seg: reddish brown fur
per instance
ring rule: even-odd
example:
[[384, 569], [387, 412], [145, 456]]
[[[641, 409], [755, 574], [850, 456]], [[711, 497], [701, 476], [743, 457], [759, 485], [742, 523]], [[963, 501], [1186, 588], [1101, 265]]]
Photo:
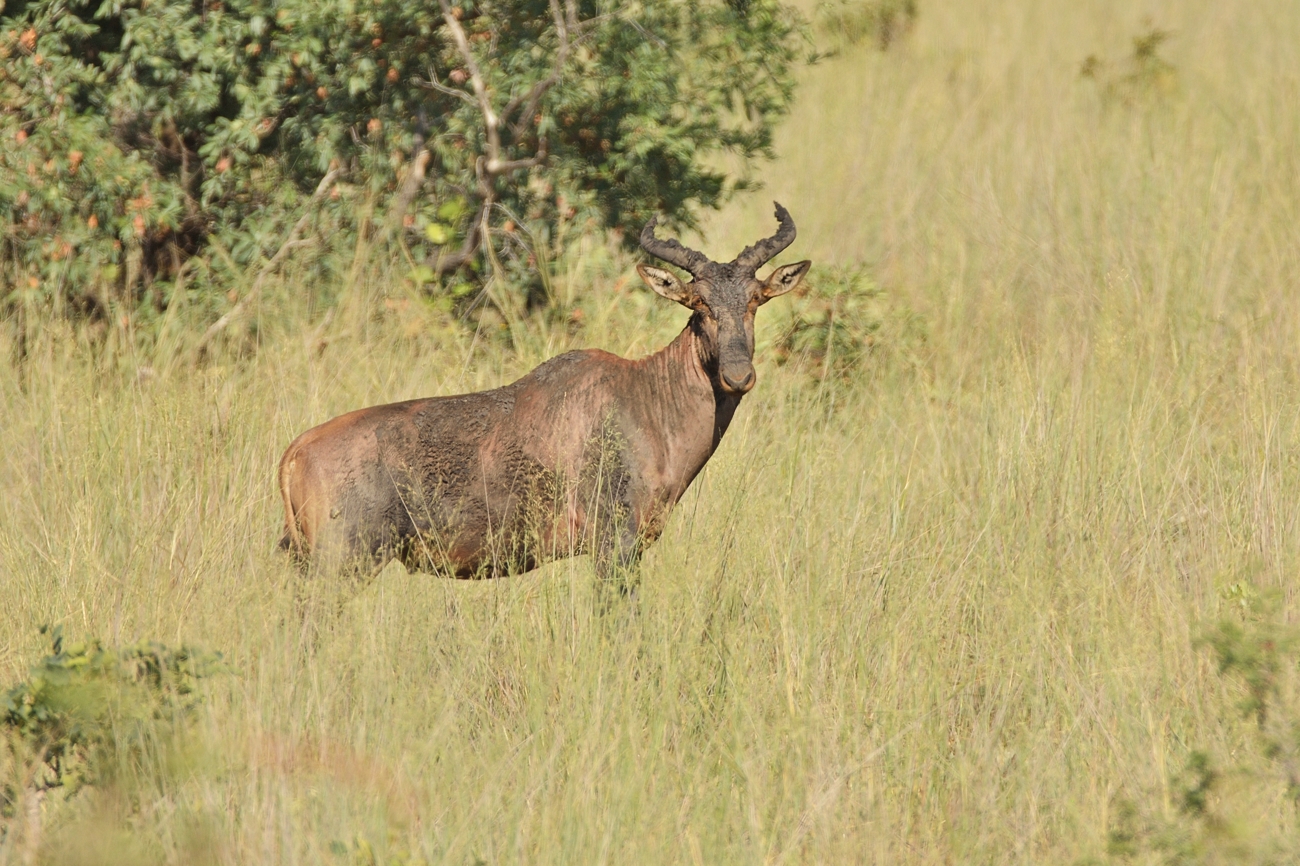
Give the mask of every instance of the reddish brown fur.
[[752, 268], [733, 274], [714, 271], [684, 286], [669, 272], [642, 267], [642, 275], [655, 290], [696, 310], [684, 330], [668, 347], [634, 362], [597, 350], [574, 351], [548, 361], [512, 384], [486, 392], [409, 401], [353, 411], [305, 432], [290, 445], [280, 463], [279, 480], [286, 511], [285, 546], [300, 557], [333, 566], [376, 568], [396, 556], [412, 569], [439, 570], [461, 577], [484, 577], [528, 570], [545, 561], [585, 552], [595, 553], [601, 572], [634, 562], [645, 543], [659, 536], [668, 513], [715, 450], [743, 394], [752, 387], [752, 321], [757, 305], [794, 286], [807, 270], [807, 262], [778, 269], [765, 283], [754, 279]]

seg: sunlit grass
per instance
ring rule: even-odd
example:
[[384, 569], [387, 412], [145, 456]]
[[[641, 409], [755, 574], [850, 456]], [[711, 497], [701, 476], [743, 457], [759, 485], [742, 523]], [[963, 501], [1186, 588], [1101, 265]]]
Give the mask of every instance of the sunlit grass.
[[[466, 584], [389, 568], [359, 594], [323, 584], [306, 590], [274, 549], [282, 518], [272, 475], [281, 451], [298, 431], [358, 405], [500, 385], [567, 347], [592, 345], [636, 356], [666, 343], [686, 314], [642, 290], [624, 261], [601, 252], [561, 265], [555, 291], [580, 302], [583, 325], [537, 324], [504, 340], [449, 327], [381, 273], [348, 288], [332, 321], [308, 316], [290, 281], [263, 304], [260, 350], [200, 366], [120, 352], [97, 360], [56, 329], [34, 343], [24, 374], [0, 378], [5, 448], [0, 460], [0, 672], [15, 680], [43, 649], [36, 625], [61, 621], [68, 633], [195, 642], [224, 651], [236, 672], [213, 686], [188, 772], [160, 772], [156, 791], [105, 794], [51, 815], [43, 849], [50, 862], [73, 862], [98, 833], [100, 862], [318, 863], [375, 862], [1066, 862], [1101, 856], [1120, 796], [1172, 810], [1169, 781], [1194, 747], [1228, 752], [1246, 736], [1233, 691], [1191, 643], [1199, 622], [1220, 615], [1222, 589], [1236, 581], [1281, 590], [1290, 619], [1300, 550], [1300, 299], [1300, 16], [1290, 4], [1158, 4], [1143, 9], [1175, 35], [1163, 49], [1177, 84], [1123, 105], [1078, 72], [1089, 53], [1121, 65], [1146, 22], [1126, 4], [922, 4], [915, 33], [885, 54], [865, 47], [812, 70], [764, 190], [719, 214], [698, 242], [720, 259], [771, 230], [770, 199], [789, 206], [801, 234], [786, 258], [865, 264], [884, 291], [882, 348], [846, 387], [758, 358], [759, 385], [644, 563], [638, 614], [594, 615], [591, 564], [578, 558], [511, 580]], [[1289, 839], [1292, 808], [1261, 784], [1255, 839]], [[760, 311], [760, 356], [783, 321], [779, 300]], [[905, 351], [890, 352], [891, 321], [921, 320]], [[295, 597], [322, 596], [304, 624]]]

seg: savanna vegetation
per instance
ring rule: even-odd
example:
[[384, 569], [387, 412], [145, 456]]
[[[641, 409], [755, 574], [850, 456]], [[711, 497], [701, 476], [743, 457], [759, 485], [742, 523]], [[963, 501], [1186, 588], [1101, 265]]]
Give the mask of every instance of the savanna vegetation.
[[[695, 155], [697, 177], [762, 180], [764, 189], [682, 202], [688, 242], [724, 259], [770, 230], [773, 197], [791, 209], [800, 237], [781, 261], [816, 260], [808, 290], [759, 311], [756, 390], [644, 562], [637, 604], [600, 614], [589, 561], [577, 558], [497, 582], [455, 582], [390, 567], [361, 590], [301, 578], [274, 549], [282, 521], [273, 470], [285, 444], [302, 429], [358, 405], [496, 386], [568, 347], [597, 346], [633, 357], [658, 348], [681, 328], [686, 314], [637, 285], [620, 220], [583, 222], [531, 263], [498, 209], [485, 236], [518, 252], [518, 271], [487, 255], [443, 275], [411, 243], [465, 245], [468, 215], [439, 216], [438, 190], [424, 188], [387, 234], [328, 222], [328, 190], [308, 209], [329, 159], [296, 185], [277, 228], [243, 260], [215, 233], [172, 270], [99, 273], [99, 306], [54, 290], [9, 211], [0, 393], [0, 713], [0, 859], [48, 863], [1273, 863], [1300, 857], [1300, 694], [1296, 583], [1300, 557], [1300, 83], [1300, 13], [1289, 3], [978, 2], [809, 6], [791, 31], [797, 85], [767, 163], [742, 148]], [[306, 212], [300, 245], [275, 258]], [[400, 196], [409, 150], [385, 194]], [[0, 195], [22, 180], [6, 167]]]

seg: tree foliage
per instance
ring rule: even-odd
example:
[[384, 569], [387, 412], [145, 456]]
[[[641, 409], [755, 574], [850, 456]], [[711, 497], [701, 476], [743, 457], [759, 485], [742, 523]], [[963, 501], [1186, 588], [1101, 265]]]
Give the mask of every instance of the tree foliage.
[[[700, 207], [716, 207], [749, 179], [728, 177], [707, 157], [726, 150], [748, 163], [771, 153], [772, 123], [789, 108], [803, 38], [800, 18], [776, 0], [645, 0], [635, 3], [522, 0], [425, 4], [365, 0], [10, 0], [0, 20], [0, 296], [41, 304], [71, 302], [86, 310], [168, 304], [168, 283], [193, 256], [210, 265], [216, 282], [271, 261], [311, 202], [311, 225], [294, 244], [316, 248], [310, 258], [328, 271], [331, 251], [350, 248], [360, 231], [401, 242], [418, 282], [475, 282], [491, 271], [532, 271], [540, 255], [554, 256], [576, 232], [636, 228], [655, 211], [688, 225]], [[327, 195], [311, 197], [327, 177]]]

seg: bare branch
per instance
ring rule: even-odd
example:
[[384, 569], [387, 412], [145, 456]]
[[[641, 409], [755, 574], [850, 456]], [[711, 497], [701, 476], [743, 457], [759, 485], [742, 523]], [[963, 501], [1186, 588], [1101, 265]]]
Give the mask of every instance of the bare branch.
[[485, 171], [492, 176], [498, 176], [515, 170], [534, 167], [543, 164], [548, 156], [547, 147], [547, 140], [545, 136], [540, 136], [537, 153], [532, 157], [522, 159], [499, 161], [488, 161], [484, 167]]
[[[503, 118], [509, 118], [522, 102], [530, 108], [519, 117], [531, 117], [537, 103], [542, 95], [554, 85], [558, 80], [570, 48], [568, 23], [561, 10], [557, 0], [551, 0], [550, 7], [559, 42], [556, 58], [548, 75], [534, 84], [526, 98], [514, 97], [507, 104], [502, 113]], [[518, 123], [513, 127], [518, 135]]]
[[552, 13], [559, 39], [559, 47], [549, 75], [534, 84], [526, 95], [512, 98], [500, 115], [510, 123], [511, 130], [517, 137], [522, 136], [528, 122], [535, 114], [544, 95], [559, 82], [572, 50], [592, 35], [595, 26], [614, 16], [609, 13], [578, 22], [576, 4], [570, 0], [566, 0], [566, 13], [561, 13], [558, 3], [552, 0], [551, 5]]
[[549, 4], [558, 43], [556, 53], [548, 74], [523, 93], [511, 97], [499, 113], [494, 109], [490, 89], [474, 54], [464, 27], [454, 13], [448, 0], [439, 0], [444, 22], [467, 71], [473, 94], [441, 84], [431, 72], [427, 81], [417, 81], [418, 84], [476, 105], [482, 115], [486, 137], [484, 152], [475, 160], [475, 172], [481, 197], [480, 208], [460, 250], [450, 254], [440, 250], [425, 261], [438, 273], [447, 273], [461, 267], [486, 244], [491, 245], [490, 213], [495, 200], [494, 179], [504, 174], [545, 164], [549, 155], [547, 138], [539, 134], [536, 152], [530, 157], [509, 160], [503, 152], [500, 131], [503, 122], [507, 123], [516, 147], [527, 134], [527, 126], [536, 113], [545, 94], [560, 81], [575, 45], [588, 37], [597, 25], [610, 16], [602, 15], [580, 22], [577, 0], [550, 0]]
[[668, 44], [663, 39], [647, 30], [646, 28], [633, 18], [628, 18], [627, 21], [639, 34], [657, 44], [662, 48], [667, 48]]
[[469, 73], [470, 79], [484, 122], [487, 134], [488, 160], [500, 159], [499, 119], [492, 106], [489, 92], [480, 68], [473, 54], [465, 31], [460, 22], [455, 16], [447, 0], [439, 0], [444, 19]]
[[[390, 213], [389, 221], [391, 226], [396, 226], [400, 224], [416, 195], [424, 178], [431, 155], [427, 148], [419, 145], [412, 159], [411, 164], [404, 178], [395, 203]], [[422, 138], [417, 136], [417, 145]]]
[[411, 82], [418, 86], [434, 90], [443, 94], [458, 98], [477, 108], [479, 102], [470, 94], [462, 90], [444, 85], [437, 81], [431, 71], [430, 76], [426, 81], [418, 78], [413, 78]]
[[315, 207], [330, 189], [337, 178], [342, 172], [341, 167], [330, 170], [320, 181], [298, 222], [294, 225], [281, 248], [263, 268], [254, 283], [251, 292], [256, 292], [264, 281], [282, 262], [292, 245], [296, 242], [306, 226]]

